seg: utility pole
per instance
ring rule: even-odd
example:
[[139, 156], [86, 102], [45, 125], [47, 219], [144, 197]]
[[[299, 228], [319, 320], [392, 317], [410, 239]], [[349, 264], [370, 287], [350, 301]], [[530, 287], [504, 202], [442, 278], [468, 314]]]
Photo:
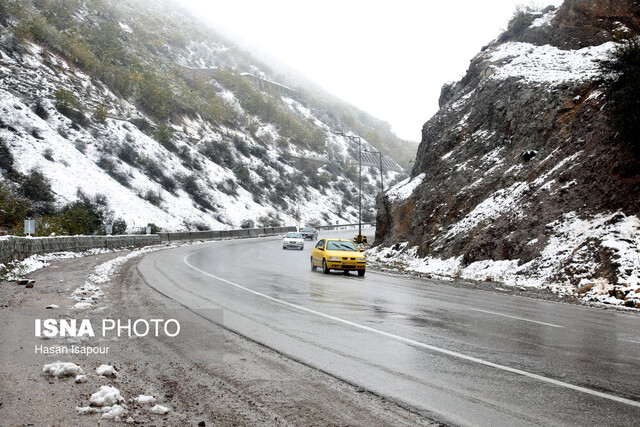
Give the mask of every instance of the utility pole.
[[344, 137], [354, 142], [358, 142], [359, 156], [359, 174], [358, 178], [359, 194], [359, 208], [358, 219], [359, 225], [358, 232], [357, 243], [361, 243], [362, 239], [362, 180], [361, 176], [362, 166], [362, 154], [361, 139], [359, 136], [351, 135], [344, 134], [343, 132], [335, 132], [333, 133]]

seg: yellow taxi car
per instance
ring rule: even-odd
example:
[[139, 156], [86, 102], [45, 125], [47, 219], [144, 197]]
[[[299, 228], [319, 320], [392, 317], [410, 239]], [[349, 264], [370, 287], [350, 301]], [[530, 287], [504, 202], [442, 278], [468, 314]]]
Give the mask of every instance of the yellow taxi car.
[[329, 239], [321, 239], [312, 250], [310, 261], [312, 271], [316, 271], [320, 266], [325, 274], [329, 274], [330, 270], [343, 270], [347, 275], [349, 271], [357, 271], [359, 276], [364, 276], [366, 268], [366, 261], [365, 257], [351, 240], [333, 238]]

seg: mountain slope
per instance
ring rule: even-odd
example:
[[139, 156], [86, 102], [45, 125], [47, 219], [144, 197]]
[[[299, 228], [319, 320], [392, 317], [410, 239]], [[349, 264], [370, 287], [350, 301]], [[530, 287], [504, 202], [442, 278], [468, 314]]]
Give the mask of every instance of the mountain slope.
[[[52, 201], [43, 209], [33, 197], [29, 215], [48, 215], [80, 198], [100, 206], [107, 222], [121, 217], [131, 230], [152, 223], [169, 230], [221, 228], [255, 225], [294, 224], [299, 214], [303, 223], [352, 222], [357, 220], [357, 146], [332, 131], [357, 132], [367, 129], [362, 148], [382, 151], [391, 156], [402, 142], [388, 131], [388, 125], [334, 100], [327, 102], [317, 93], [278, 80], [272, 71], [168, 2], [120, 1], [39, 0], [19, 2], [0, 0], [0, 84], [0, 147], [13, 161], [3, 162], [3, 186], [21, 195], [29, 193], [25, 185], [29, 177], [40, 176], [49, 185]], [[380, 172], [367, 166], [363, 170], [363, 220], [372, 220]], [[383, 176], [387, 185], [404, 172], [391, 158]]]
[[640, 163], [635, 141], [625, 138], [612, 126], [609, 77], [600, 65], [639, 29], [639, 7], [628, 2], [571, 0], [558, 9], [550, 7], [541, 12], [519, 10], [504, 34], [484, 48], [473, 60], [463, 80], [443, 86], [439, 112], [423, 126], [423, 136], [411, 178], [388, 191], [379, 203], [377, 242], [383, 244], [378, 253], [379, 260], [401, 260], [419, 271], [478, 280], [502, 280], [509, 284], [550, 287], [562, 293], [579, 293], [588, 299], [640, 307], [639, 279], [640, 202], [636, 194], [640, 184]]

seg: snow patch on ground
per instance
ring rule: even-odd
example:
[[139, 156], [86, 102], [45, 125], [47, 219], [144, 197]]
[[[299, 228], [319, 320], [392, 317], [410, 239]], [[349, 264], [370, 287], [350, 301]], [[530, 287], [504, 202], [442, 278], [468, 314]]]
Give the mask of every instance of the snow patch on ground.
[[91, 395], [90, 399], [90, 403], [92, 406], [101, 407], [112, 406], [124, 402], [124, 400], [117, 388], [110, 386], [101, 386], [99, 390]]
[[110, 407], [103, 408], [103, 413], [101, 417], [103, 419], [107, 419], [117, 421], [122, 421], [122, 418], [128, 414], [125, 408], [117, 404]]
[[162, 406], [158, 404], [157, 404], [149, 410], [150, 413], [159, 415], [163, 415], [171, 411], [172, 410], [168, 407]]
[[8, 272], [0, 279], [7, 281], [13, 281], [26, 276], [38, 270], [49, 266], [52, 261], [64, 259], [76, 258], [114, 251], [111, 249], [98, 248], [82, 252], [59, 252], [41, 255], [33, 255], [21, 261], [12, 262], [5, 266], [4, 264], [0, 264], [0, 272], [5, 268]]
[[136, 403], [141, 404], [154, 404], [157, 402], [156, 401], [155, 397], [146, 395], [138, 395], [134, 400]]
[[97, 375], [101, 376], [114, 378], [117, 377], [117, 371], [112, 367], [114, 366], [106, 365], [100, 365], [95, 371]]
[[90, 275], [84, 285], [73, 291], [71, 298], [76, 302], [72, 308], [79, 309], [85, 309], [93, 307], [96, 302], [104, 295], [103, 291], [99, 285], [109, 282], [117, 270], [126, 262], [131, 259], [147, 253], [165, 249], [176, 246], [177, 245], [164, 245], [160, 246], [150, 246], [133, 250], [127, 254], [98, 265]]
[[54, 363], [44, 365], [42, 372], [51, 376], [58, 378], [76, 376], [85, 374], [81, 367], [73, 363], [67, 362], [61, 362], [59, 361]]

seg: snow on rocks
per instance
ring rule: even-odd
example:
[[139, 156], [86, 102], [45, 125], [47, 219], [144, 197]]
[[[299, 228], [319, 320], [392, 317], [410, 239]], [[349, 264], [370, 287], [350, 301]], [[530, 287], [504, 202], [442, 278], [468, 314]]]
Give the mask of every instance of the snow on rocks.
[[149, 409], [150, 413], [160, 415], [164, 415], [171, 411], [172, 410], [168, 407], [162, 406], [158, 404], [154, 405], [150, 410]]
[[[600, 214], [590, 218], [580, 218], [573, 212], [546, 226], [551, 236], [538, 257], [524, 264], [517, 260], [485, 260], [463, 265], [462, 256], [446, 259], [435, 257], [420, 258], [417, 254], [417, 247], [408, 247], [407, 242], [384, 248], [374, 248], [367, 251], [367, 260], [370, 264], [392, 269], [432, 275], [442, 278], [499, 281], [511, 286], [545, 288], [561, 295], [574, 295], [585, 301], [620, 306], [640, 308], [640, 228], [640, 218], [620, 213]], [[616, 280], [611, 284], [607, 278], [599, 276], [595, 257], [603, 252], [609, 252], [615, 269]], [[576, 270], [572, 277], [566, 272]], [[451, 229], [448, 233], [463, 231]], [[491, 215], [479, 215], [489, 219]]]
[[101, 386], [99, 391], [92, 394], [90, 398], [90, 405], [97, 407], [106, 407], [115, 405], [124, 402], [124, 398], [120, 395], [120, 391], [116, 388], [111, 386]]
[[413, 178], [407, 178], [388, 190], [386, 194], [390, 201], [399, 201], [404, 200], [410, 197], [418, 186], [421, 184], [426, 175], [427, 174], [423, 173]]
[[67, 377], [76, 376], [84, 374], [82, 368], [74, 363], [66, 362], [61, 362], [60, 361], [53, 363], [44, 365], [43, 369], [43, 373], [48, 374], [54, 377], [59, 378]]
[[537, 46], [529, 43], [509, 42], [498, 46], [488, 54], [488, 59], [492, 64], [493, 73], [490, 78], [502, 80], [512, 77], [519, 78], [529, 82], [537, 82], [555, 85], [568, 81], [584, 81], [596, 78], [601, 72], [599, 62], [607, 57], [616, 47], [616, 42], [608, 42], [598, 46], [591, 46], [576, 50], [563, 50], [550, 45]]
[[518, 182], [506, 189], [500, 189], [479, 204], [459, 222], [452, 225], [443, 238], [445, 241], [449, 238], [470, 230], [477, 226], [484, 221], [495, 218], [506, 212], [515, 208], [525, 191], [530, 187], [526, 182]]
[[95, 371], [97, 375], [107, 377], [114, 378], [117, 376], [117, 372], [114, 368], [113, 366], [107, 365], [100, 365]]

